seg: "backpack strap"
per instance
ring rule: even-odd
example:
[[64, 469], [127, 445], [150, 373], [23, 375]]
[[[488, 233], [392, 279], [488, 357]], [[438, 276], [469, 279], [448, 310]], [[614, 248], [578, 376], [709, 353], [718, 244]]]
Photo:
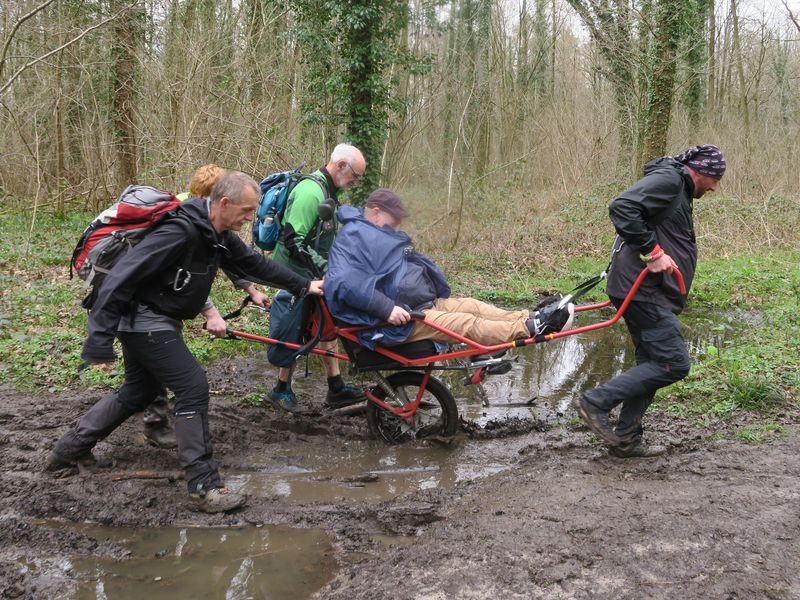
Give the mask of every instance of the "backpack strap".
[[200, 234], [195, 225], [186, 218], [174, 212], [170, 220], [180, 225], [183, 229], [187, 239], [187, 246], [181, 266], [177, 270], [172, 286], [173, 291], [180, 291], [188, 285], [191, 279], [191, 265], [195, 251], [200, 241]]
[[[328, 189], [327, 182], [322, 178], [313, 173], [311, 174], [301, 174], [292, 185], [289, 191], [289, 199], [295, 187], [303, 180], [311, 180], [316, 182], [321, 188], [323, 192], [323, 202], [332, 201], [336, 206], [337, 202], [334, 196], [333, 198]], [[303, 239], [303, 244], [307, 246], [316, 235], [318, 240], [321, 221], [319, 214], [314, 223], [306, 235]], [[284, 219], [290, 208], [290, 203], [288, 200], [284, 215]], [[285, 227], [282, 229], [285, 231]]]
[[[155, 225], [168, 221], [177, 223], [183, 229], [187, 239], [187, 245], [183, 260], [175, 275], [172, 286], [173, 291], [179, 291], [186, 287], [191, 279], [191, 265], [195, 251], [200, 241], [200, 234], [195, 225], [188, 219], [174, 212], [167, 213], [167, 217]], [[135, 323], [136, 317], [139, 304], [137, 300], [131, 300], [129, 309], [131, 328]], [[185, 274], [185, 279], [181, 280], [182, 274]]]
[[[294, 243], [307, 265], [307, 266], [315, 277], [321, 277], [322, 274], [312, 259], [307, 250], [312, 239], [316, 237], [315, 250], [318, 250], [319, 244], [319, 238], [323, 222], [318, 212], [312, 225], [300, 244]], [[335, 208], [337, 203], [335, 198], [330, 195], [326, 181], [322, 178], [314, 174], [301, 174], [293, 183], [289, 193], [290, 197], [285, 208], [280, 236], [281, 241], [286, 245], [286, 234], [285, 219], [291, 207], [291, 203], [294, 199], [290, 196], [295, 186], [304, 179], [309, 179], [315, 181], [321, 188], [323, 192], [323, 202], [332, 202]]]

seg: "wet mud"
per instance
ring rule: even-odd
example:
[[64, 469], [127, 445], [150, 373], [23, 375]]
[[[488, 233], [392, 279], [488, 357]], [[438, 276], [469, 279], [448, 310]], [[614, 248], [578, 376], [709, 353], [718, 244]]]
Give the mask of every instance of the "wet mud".
[[[496, 411], [488, 419], [465, 418], [456, 438], [386, 447], [370, 439], [363, 415], [335, 415], [325, 409], [321, 376], [298, 381], [295, 386], [305, 410], [296, 417], [241, 401], [267, 390], [275, 375], [255, 356], [222, 361], [208, 368], [212, 392], [210, 423], [222, 472], [231, 487], [246, 490], [252, 499], [245, 509], [222, 516], [192, 512], [175, 453], [150, 447], [143, 441], [141, 419], [133, 416], [96, 449], [98, 453], [115, 458], [115, 467], [106, 473], [75, 473], [59, 477], [43, 470], [47, 454], [60, 435], [104, 392], [97, 390], [31, 394], [0, 386], [0, 598], [41, 598], [116, 597], [112, 594], [80, 595], [81, 578], [71, 566], [84, 560], [131, 561], [131, 547], [118, 537], [98, 534], [95, 527], [124, 528], [137, 532], [165, 528], [242, 529], [277, 526], [321, 530], [332, 540], [325, 575], [318, 583], [269, 597], [343, 599], [555, 598], [800, 598], [800, 416], [794, 407], [777, 417], [784, 430], [760, 445], [733, 440], [732, 430], [744, 423], [731, 421], [706, 430], [654, 411], [647, 421], [650, 440], [670, 446], [666, 456], [648, 460], [610, 459], [596, 441], [562, 409], [530, 411], [530, 417]], [[207, 597], [226, 597], [224, 586]], [[487, 412], [478, 405], [466, 415]]]

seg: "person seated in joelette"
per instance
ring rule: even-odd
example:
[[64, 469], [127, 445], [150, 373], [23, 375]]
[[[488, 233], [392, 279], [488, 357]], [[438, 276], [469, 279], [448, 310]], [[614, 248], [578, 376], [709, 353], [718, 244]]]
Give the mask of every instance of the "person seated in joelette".
[[379, 188], [370, 195], [363, 211], [349, 206], [340, 207], [336, 215], [343, 226], [331, 248], [325, 283], [325, 297], [333, 318], [354, 325], [376, 325], [387, 322], [392, 325], [358, 332], [360, 344], [371, 349], [377, 344], [387, 345], [424, 340], [446, 343], [458, 343], [456, 339], [411, 318], [410, 311], [421, 311], [427, 320], [483, 345], [492, 345], [529, 337], [541, 332], [541, 324], [535, 311], [521, 310], [511, 311], [501, 309], [473, 298], [453, 297], [444, 274], [434, 262], [414, 249], [411, 238], [399, 228], [409, 214], [400, 197], [389, 188]]

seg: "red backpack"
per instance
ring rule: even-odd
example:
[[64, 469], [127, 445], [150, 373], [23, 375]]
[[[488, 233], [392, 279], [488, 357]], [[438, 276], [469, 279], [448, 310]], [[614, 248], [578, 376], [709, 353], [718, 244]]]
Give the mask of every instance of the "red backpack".
[[186, 254], [183, 268], [187, 271], [192, 258], [193, 250], [199, 235], [194, 225], [184, 218], [176, 217], [174, 211], [181, 204], [174, 194], [143, 185], [129, 185], [115, 203], [96, 217], [82, 234], [73, 252], [70, 264], [70, 278], [74, 272], [92, 288], [83, 302], [84, 308], [91, 309], [104, 280], [112, 268], [127, 251], [140, 242], [153, 227], [167, 218], [172, 217], [183, 226], [190, 240], [190, 249]]

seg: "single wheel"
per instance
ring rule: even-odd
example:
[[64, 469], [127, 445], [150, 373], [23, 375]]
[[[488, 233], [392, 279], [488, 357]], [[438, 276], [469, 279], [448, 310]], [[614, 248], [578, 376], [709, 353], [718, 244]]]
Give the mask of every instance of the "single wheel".
[[[420, 405], [411, 423], [385, 410], [373, 402], [367, 401], [366, 414], [369, 430], [376, 438], [390, 444], [437, 435], [447, 437], [454, 435], [458, 424], [458, 412], [453, 396], [442, 382], [431, 376], [428, 380]], [[409, 404], [415, 401], [425, 374], [417, 371], [399, 371], [386, 377], [398, 400], [386, 399], [387, 394], [381, 386], [375, 386], [371, 392], [376, 396], [389, 404], [399, 401], [402, 404]]]

